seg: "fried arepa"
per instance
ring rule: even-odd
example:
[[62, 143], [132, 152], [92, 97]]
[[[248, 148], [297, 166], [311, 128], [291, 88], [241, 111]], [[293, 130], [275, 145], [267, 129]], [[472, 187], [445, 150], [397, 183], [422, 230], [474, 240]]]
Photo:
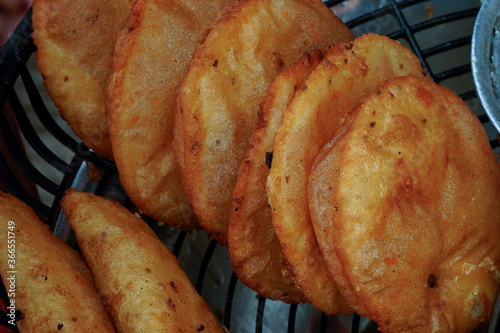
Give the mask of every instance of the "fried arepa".
[[325, 58], [299, 89], [283, 117], [283, 122], [276, 135], [272, 163], [267, 185], [267, 190], [272, 211], [272, 222], [283, 249], [283, 254], [295, 278], [297, 285], [305, 295], [317, 308], [329, 314], [347, 310], [333, 278], [326, 265], [316, 239], [310, 219], [307, 198], [307, 178], [315, 157], [339, 124], [342, 118], [358, 103], [361, 98], [386, 79], [412, 73], [416, 75], [424, 76], [419, 60], [412, 52], [397, 42], [386, 37], [370, 34], [358, 38], [352, 43], [338, 43], [325, 51]]
[[117, 203], [113, 201], [87, 193], [68, 190], [62, 201], [62, 207], [74, 231], [78, 243], [94, 276], [97, 288], [118, 332], [218, 332], [222, 330], [210, 308], [196, 291], [189, 279], [179, 265], [178, 260], [168, 249], [145, 222]]
[[173, 226], [182, 229], [200, 228], [199, 224], [182, 186], [172, 147], [176, 94], [182, 79], [186, 73], [192, 54], [203, 33], [222, 8], [230, 0], [214, 0], [209, 2], [201, 0], [137, 0], [133, 7], [133, 17], [121, 34], [115, 50], [116, 54], [113, 66], [112, 78], [109, 83], [107, 105], [107, 116], [115, 160], [123, 187], [137, 207], [149, 216]]
[[33, 5], [33, 39], [37, 49], [36, 55], [37, 65], [44, 79], [44, 85], [62, 116], [68, 123], [76, 135], [90, 148], [100, 155], [109, 159], [113, 158], [105, 111], [105, 95], [106, 85], [111, 69], [114, 45], [119, 32], [125, 25], [131, 16], [131, 0], [98, 1], [94, 0], [34, 0]]
[[362, 315], [375, 320], [382, 332], [469, 332], [490, 315], [498, 288], [500, 256], [500, 205], [500, 167], [481, 124], [463, 101], [452, 91], [427, 80], [410, 76], [390, 80], [378, 88], [350, 113], [318, 156], [309, 177], [308, 195], [314, 228], [326, 262], [348, 302]]
[[11, 302], [22, 318], [15, 320], [20, 332], [82, 332], [116, 332], [99, 297], [91, 274], [85, 263], [77, 252], [51, 233], [49, 226], [40, 221], [31, 208], [11, 195], [0, 192], [0, 235], [3, 240], [0, 244], [0, 273], [8, 294], [12, 294]]
[[201, 45], [196, 50], [178, 95], [178, 105], [175, 128], [175, 154], [180, 167], [183, 185], [203, 228], [222, 244], [227, 245], [227, 236], [233, 192], [238, 175], [238, 170], [242, 161], [251, 135], [257, 123], [259, 104], [263, 101], [269, 86], [277, 75], [296, 61], [308, 50], [325, 47], [337, 40], [351, 40], [352, 34], [321, 0], [242, 0], [226, 8], [218, 21], [213, 26]]

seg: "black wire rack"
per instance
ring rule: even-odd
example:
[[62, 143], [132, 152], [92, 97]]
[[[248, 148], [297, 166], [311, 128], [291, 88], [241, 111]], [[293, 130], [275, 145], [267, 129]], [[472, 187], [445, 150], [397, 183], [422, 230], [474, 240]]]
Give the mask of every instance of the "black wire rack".
[[[134, 206], [120, 187], [116, 166], [110, 161], [100, 158], [78, 140], [52, 110], [53, 106], [39, 82], [41, 78], [33, 68], [35, 47], [32, 40], [31, 10], [30, 9], [0, 54], [0, 134], [7, 145], [0, 153], [0, 177], [11, 193], [30, 205], [55, 233], [76, 248], [76, 242], [64, 222], [59, 203], [66, 190], [73, 187], [117, 200], [129, 209], [134, 210]], [[435, 81], [452, 89], [463, 98], [485, 127], [491, 146], [496, 152], [500, 150], [496, 132], [482, 108], [475, 91], [471, 72], [470, 49], [473, 25], [480, 6], [480, 1], [367, 0], [331, 1], [325, 2], [351, 29], [357, 36], [367, 33], [385, 34], [409, 47], [420, 59], [424, 68]], [[166, 226], [161, 226], [146, 216], [142, 216], [179, 259], [181, 266], [224, 326], [234, 332], [368, 332], [377, 331], [374, 323], [357, 315], [349, 316], [327, 316], [309, 305], [292, 305], [266, 300], [241, 284], [229, 265], [227, 249], [208, 239], [203, 232], [181, 232]], [[494, 333], [499, 315], [497, 302], [488, 331]], [[3, 311], [0, 315], [0, 324], [17, 331], [16, 327], [9, 326], [7, 314]], [[88, 176], [89, 169], [98, 169], [99, 179]], [[35, 184], [37, 191], [30, 191], [25, 184], [26, 179]], [[41, 130], [55, 143], [56, 147], [41, 136]], [[7, 300], [7, 293], [0, 287], [0, 298]], [[8, 113], [14, 114], [14, 121], [8, 119]]]

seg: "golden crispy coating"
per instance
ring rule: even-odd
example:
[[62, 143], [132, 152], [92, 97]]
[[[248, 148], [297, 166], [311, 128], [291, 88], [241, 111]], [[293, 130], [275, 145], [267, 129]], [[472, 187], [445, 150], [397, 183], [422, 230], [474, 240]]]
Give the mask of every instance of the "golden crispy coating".
[[55, 104], [76, 135], [90, 148], [100, 155], [109, 159], [113, 157], [105, 113], [105, 90], [111, 67], [114, 43], [119, 32], [125, 25], [131, 15], [130, 11], [132, 0], [99, 1], [95, 0], [34, 0], [33, 5], [33, 23], [34, 29], [33, 38], [37, 48], [37, 65], [44, 78], [44, 83]]
[[138, 0], [133, 7], [133, 17], [121, 34], [116, 47], [112, 76], [108, 87], [107, 114], [114, 156], [124, 188], [134, 203], [147, 215], [181, 229], [199, 228], [199, 224], [183, 190], [172, 147], [176, 93], [185, 74], [194, 49], [205, 30], [221, 9], [230, 0], [215, 0], [211, 1], [197, 0], [170, 1], [164, 0]]
[[318, 50], [313, 50], [302, 57], [293, 65], [278, 75], [270, 87], [260, 109], [257, 127], [251, 137], [247, 151], [239, 170], [238, 178], [234, 192], [228, 232], [228, 241], [231, 264], [236, 274], [243, 283], [266, 298], [292, 303], [301, 303], [307, 301], [303, 295], [295, 286], [289, 271], [282, 264], [281, 246], [275, 234], [272, 222], [271, 210], [268, 204], [266, 189], [266, 181], [269, 171], [274, 143], [274, 137], [281, 123], [283, 114], [295, 95], [296, 90], [300, 88], [311, 72], [316, 68], [323, 58], [323, 53]]
[[[0, 244], [0, 273], [10, 298], [14, 301], [15, 308], [20, 311], [23, 318], [17, 324], [21, 332], [116, 332], [99, 298], [90, 272], [78, 253], [52, 234], [48, 226], [41, 222], [31, 208], [13, 196], [0, 192], [0, 236], [2, 240]], [[11, 282], [15, 287], [11, 289]], [[15, 279], [11, 279], [13, 274]]]
[[257, 112], [269, 86], [277, 75], [300, 58], [305, 51], [326, 46], [334, 40], [346, 40], [353, 37], [347, 27], [319, 0], [243, 0], [226, 8], [218, 22], [214, 24], [203, 42], [196, 50], [178, 95], [178, 108], [175, 127], [175, 154], [180, 166], [182, 181], [189, 199], [202, 225], [210, 235], [222, 244], [227, 244], [227, 235], [233, 191], [236, 183], [239, 167], [243, 159], [248, 142], [257, 122]]
[[179, 266], [177, 259], [157, 237], [145, 222], [115, 202], [87, 193], [69, 190], [62, 201], [62, 207], [75, 233], [77, 241], [94, 276], [97, 288], [118, 332], [195, 332], [199, 331], [214, 332], [223, 332], [217, 321], [207, 305], [191, 284], [188, 278]]
[[379, 87], [348, 115], [347, 119], [318, 156], [309, 178], [309, 200], [314, 229], [328, 265], [345, 297], [361, 314], [374, 319], [383, 332], [468, 332], [489, 317], [498, 287], [500, 256], [500, 204], [500, 167], [490, 147], [482, 126], [463, 101], [451, 91], [427, 80], [410, 76], [391, 80]]
[[340, 311], [348, 311], [332, 277], [326, 266], [321, 252], [318, 246], [310, 219], [306, 192], [308, 175], [314, 159], [321, 148], [327, 141], [345, 114], [356, 105], [360, 98], [371, 91], [374, 87], [384, 80], [392, 77], [411, 73], [423, 75], [423, 70], [417, 57], [402, 45], [386, 37], [374, 35], [366, 35], [357, 39], [352, 43], [340, 43], [327, 50], [323, 61], [299, 90], [284, 116], [283, 123], [276, 135], [272, 166], [268, 180], [268, 192], [275, 230], [283, 248], [283, 252], [296, 279], [296, 283], [310, 301], [318, 308], [327, 313], [336, 313]]

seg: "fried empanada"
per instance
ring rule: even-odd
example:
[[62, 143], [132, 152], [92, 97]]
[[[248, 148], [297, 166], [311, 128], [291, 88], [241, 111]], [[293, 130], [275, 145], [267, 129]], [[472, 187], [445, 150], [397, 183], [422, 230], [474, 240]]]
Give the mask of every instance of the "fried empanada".
[[342, 308], [343, 300], [327, 267], [315, 237], [309, 214], [306, 191], [309, 172], [317, 153], [327, 141], [344, 116], [359, 102], [361, 98], [386, 79], [401, 75], [412, 74], [424, 76], [419, 59], [409, 50], [397, 42], [386, 37], [369, 34], [358, 38], [352, 43], [340, 43], [333, 46], [325, 52], [325, 58], [299, 90], [284, 115], [283, 122], [276, 135], [271, 170], [268, 178], [267, 189], [272, 212], [272, 222], [283, 249], [283, 254], [295, 277], [297, 285], [315, 306], [326, 313], [336, 313]]
[[500, 167], [478, 119], [455, 93], [428, 80], [409, 76], [390, 80], [376, 89], [349, 114], [319, 155], [309, 176], [309, 204], [315, 231], [327, 264], [346, 299], [360, 314], [375, 320], [382, 332], [468, 332], [490, 316], [498, 288], [500, 257], [500, 206]]
[[172, 147], [176, 94], [182, 79], [186, 73], [192, 54], [203, 33], [222, 7], [231, 0], [179, 0], [175, 1], [159, 0], [137, 0], [133, 7], [133, 17], [121, 34], [116, 47], [112, 75], [108, 86], [107, 109], [108, 122], [115, 160], [124, 189], [138, 208], [149, 216], [173, 226], [182, 229], [201, 228], [182, 187]]
[[266, 298], [291, 303], [300, 303], [308, 301], [300, 291], [295, 287], [291, 272], [287, 271], [282, 263], [281, 246], [275, 234], [272, 223], [271, 210], [268, 204], [266, 189], [266, 181], [271, 163], [275, 134], [281, 123], [284, 112], [299, 89], [312, 71], [316, 68], [323, 58], [323, 53], [317, 49], [307, 53], [293, 65], [279, 74], [269, 88], [265, 99], [259, 111], [259, 117], [257, 126], [250, 139], [248, 148], [239, 170], [237, 183], [233, 195], [233, 200], [228, 231], [228, 241], [231, 264], [240, 281]]
[[94, 0], [34, 0], [33, 5], [33, 40], [37, 47], [36, 58], [38, 67], [44, 78], [44, 84], [55, 104], [76, 135], [90, 148], [100, 155], [109, 159], [113, 158], [105, 112], [105, 90], [111, 68], [114, 44], [119, 32], [125, 25], [131, 16], [131, 0], [98, 1]]
[[219, 19], [211, 28], [203, 42], [196, 49], [179, 92], [175, 126], [175, 153], [180, 168], [183, 185], [203, 228], [222, 244], [227, 244], [227, 235], [233, 191], [236, 183], [239, 167], [242, 161], [251, 135], [257, 123], [257, 113], [269, 86], [277, 75], [296, 61], [308, 50], [325, 47], [336, 40], [348, 40], [353, 37], [348, 28], [319, 0], [244, 0], [228, 6]]
[[177, 259], [159, 239], [145, 222], [117, 203], [89, 193], [68, 190], [61, 203], [68, 220], [74, 230], [77, 241], [93, 274], [98, 291], [116, 327], [118, 332], [223, 332], [215, 316], [192, 285], [189, 279], [179, 266]]
[[[20, 332], [82, 332], [116, 332], [96, 290], [91, 273], [78, 253], [51, 233], [49, 226], [40, 221], [31, 208], [11, 195], [0, 192], [0, 265], [0, 272], [13, 308], [19, 311], [22, 319], [16, 322]], [[9, 307], [7, 313], [12, 314]]]

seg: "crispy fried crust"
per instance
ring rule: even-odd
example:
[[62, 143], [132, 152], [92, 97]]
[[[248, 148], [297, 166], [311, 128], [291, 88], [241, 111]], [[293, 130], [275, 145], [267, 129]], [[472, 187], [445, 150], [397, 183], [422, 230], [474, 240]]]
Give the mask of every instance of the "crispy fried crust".
[[176, 93], [185, 74], [194, 49], [205, 30], [221, 9], [229, 0], [204, 1], [198, 0], [167, 1], [163, 0], [138, 0], [133, 7], [133, 17], [121, 34], [116, 47], [112, 76], [108, 87], [107, 114], [113, 150], [121, 181], [127, 193], [135, 204], [147, 215], [181, 229], [201, 228], [182, 187], [172, 147]]
[[[17, 324], [21, 332], [116, 332], [99, 298], [90, 272], [78, 253], [52, 234], [48, 226], [41, 222], [33, 211], [29, 207], [13, 196], [0, 192], [0, 236], [2, 240], [0, 244], [0, 272], [4, 284], [9, 294], [11, 282], [16, 286], [12, 289], [14, 294], [15, 308], [20, 311], [23, 318]], [[8, 280], [12, 275], [11, 271], [16, 271], [15, 281]], [[10, 267], [11, 262], [16, 267]], [[11, 253], [15, 257], [8, 257]]]
[[34, 0], [33, 5], [33, 38], [37, 48], [36, 56], [38, 68], [43, 76], [45, 86], [55, 104], [76, 135], [90, 148], [100, 155], [109, 159], [113, 159], [105, 113], [105, 92], [106, 84], [111, 68], [113, 49], [119, 31], [123, 28], [130, 17], [131, 0], [98, 1], [94, 0]]
[[243, 283], [268, 299], [279, 300], [290, 303], [300, 303], [308, 301], [295, 286], [291, 274], [282, 263], [281, 246], [275, 234], [272, 222], [271, 210], [268, 204], [266, 189], [266, 181], [269, 171], [274, 143], [274, 137], [281, 123], [284, 112], [310, 73], [316, 68], [323, 58], [323, 54], [319, 49], [307, 53], [293, 65], [279, 74], [270, 87], [260, 109], [257, 127], [251, 137], [247, 151], [239, 170], [238, 178], [233, 195], [233, 201], [228, 232], [228, 241], [231, 264], [236, 274]]
[[183, 184], [202, 226], [222, 244], [227, 244], [227, 235], [233, 191], [237, 178], [238, 169], [242, 161], [251, 135], [256, 125], [259, 106], [276, 75], [299, 59], [306, 50], [324, 47], [333, 41], [349, 39], [352, 35], [346, 26], [319, 0], [243, 0], [225, 9], [218, 22], [214, 24], [203, 42], [196, 50], [178, 95], [178, 108], [175, 127], [175, 154], [180, 167]]
[[69, 190], [62, 201], [62, 207], [75, 233], [77, 241], [94, 276], [97, 288], [112, 319], [119, 332], [194, 332], [203, 330], [207, 332], [222, 332], [221, 328], [208, 306], [194, 288], [188, 278], [179, 266], [177, 259], [157, 237], [145, 222], [115, 202], [91, 194]]
[[309, 178], [309, 201], [315, 231], [326, 260], [347, 300], [364, 315], [374, 319], [383, 332], [469, 332], [477, 325], [489, 317], [498, 287], [500, 252], [500, 206], [498, 200], [500, 193], [500, 168], [479, 121], [455, 93], [430, 81], [409, 76], [390, 80], [376, 90], [348, 115], [347, 119], [318, 156]]
[[276, 135], [272, 166], [268, 180], [268, 192], [275, 230], [283, 248], [283, 253], [296, 279], [297, 285], [316, 307], [327, 313], [336, 313], [340, 311], [349, 311], [326, 265], [316, 240], [310, 219], [306, 192], [308, 175], [314, 159], [321, 148], [327, 141], [346, 113], [377, 85], [384, 80], [396, 76], [412, 73], [423, 76], [423, 70], [418, 59], [411, 51], [389, 38], [371, 34], [360, 37], [352, 43], [340, 43], [327, 50], [323, 61], [310, 76], [297, 94], [285, 113], [283, 122]]

